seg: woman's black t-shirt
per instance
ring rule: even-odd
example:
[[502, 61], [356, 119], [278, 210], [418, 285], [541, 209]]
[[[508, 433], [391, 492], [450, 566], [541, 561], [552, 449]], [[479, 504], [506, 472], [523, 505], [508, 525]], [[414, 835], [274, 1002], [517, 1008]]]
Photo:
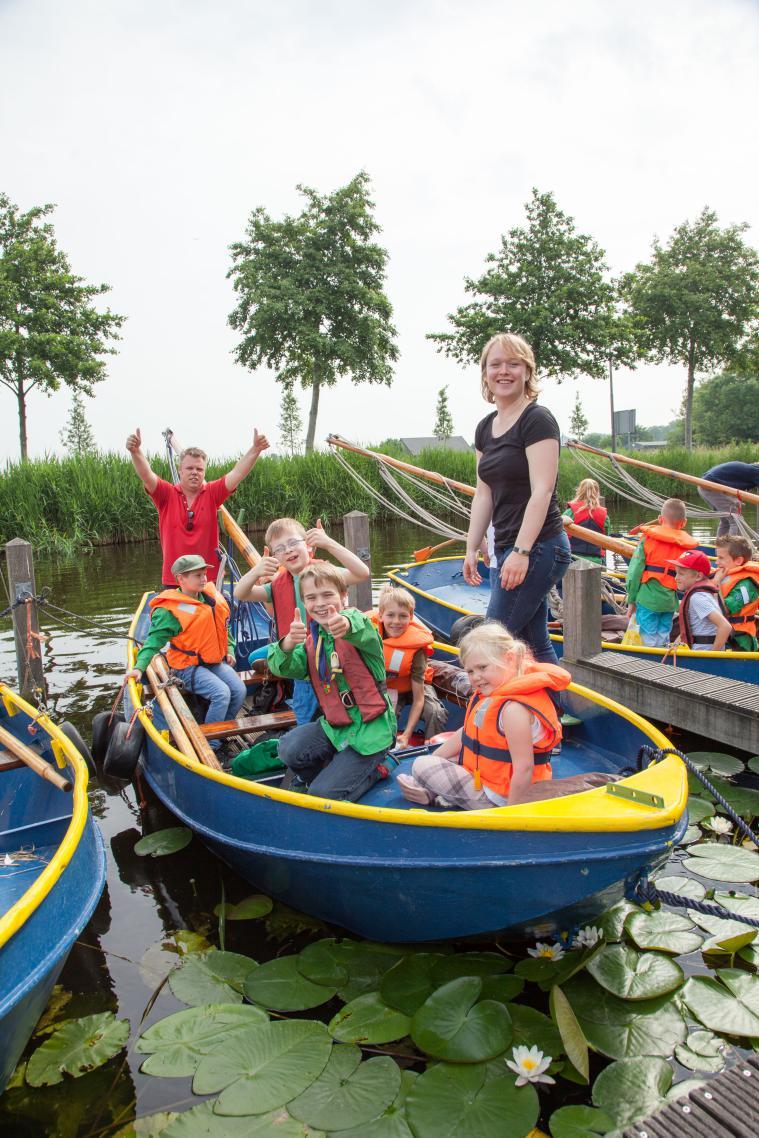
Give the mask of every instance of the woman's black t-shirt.
[[[493, 411], [478, 424], [475, 435], [475, 447], [481, 454], [478, 469], [479, 478], [488, 485], [492, 493], [493, 509], [492, 519], [495, 531], [495, 546], [502, 549], [514, 544], [521, 526], [525, 509], [531, 493], [526, 447], [547, 439], [554, 439], [560, 443], [559, 427], [551, 412], [534, 402], [528, 405], [515, 424], [501, 436], [493, 439], [492, 426], [497, 412]], [[538, 541], [554, 536], [562, 531], [563, 525], [554, 487], [545, 521], [537, 537]]]

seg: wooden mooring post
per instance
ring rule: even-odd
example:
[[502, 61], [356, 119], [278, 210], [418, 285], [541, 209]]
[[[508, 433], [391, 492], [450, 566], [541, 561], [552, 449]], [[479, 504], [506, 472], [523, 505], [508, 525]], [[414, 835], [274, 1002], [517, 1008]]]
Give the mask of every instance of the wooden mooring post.
[[14, 629], [19, 691], [23, 694], [41, 694], [45, 699], [46, 691], [37, 605], [35, 600], [36, 594], [32, 547], [30, 543], [22, 539], [13, 539], [5, 545], [11, 603], [25, 600], [14, 608], [12, 613]]
[[[371, 575], [371, 565], [369, 527], [368, 515], [359, 511], [352, 511], [344, 515], [344, 544], [350, 550], [369, 568]], [[372, 606], [372, 590], [371, 576], [366, 580], [349, 587], [349, 602], [351, 606], [357, 608], [361, 611], [368, 611]]]

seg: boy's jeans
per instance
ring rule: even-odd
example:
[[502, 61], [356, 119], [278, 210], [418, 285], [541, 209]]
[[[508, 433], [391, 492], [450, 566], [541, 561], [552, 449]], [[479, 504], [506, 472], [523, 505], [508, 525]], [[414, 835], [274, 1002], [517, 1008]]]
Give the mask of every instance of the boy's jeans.
[[[235, 718], [246, 696], [246, 687], [236, 670], [225, 662], [211, 665], [206, 664], [173, 670], [173, 674], [182, 681], [187, 689], [209, 700], [210, 704], [205, 719], [206, 723], [218, 722]], [[211, 746], [218, 750], [219, 741], [212, 741]]]

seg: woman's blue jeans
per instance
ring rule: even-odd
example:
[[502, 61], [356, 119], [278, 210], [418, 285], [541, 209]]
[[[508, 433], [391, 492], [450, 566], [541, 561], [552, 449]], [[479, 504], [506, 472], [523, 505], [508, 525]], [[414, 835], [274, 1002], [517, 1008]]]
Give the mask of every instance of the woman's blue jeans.
[[491, 596], [486, 618], [501, 622], [513, 636], [527, 642], [536, 661], [556, 664], [558, 659], [548, 635], [548, 596], [550, 589], [562, 579], [572, 561], [567, 535], [563, 531], [554, 537], [535, 543], [530, 554], [528, 572], [522, 584], [510, 590], [504, 590], [500, 583], [500, 568], [513, 547], [496, 550], [498, 577], [491, 573]]

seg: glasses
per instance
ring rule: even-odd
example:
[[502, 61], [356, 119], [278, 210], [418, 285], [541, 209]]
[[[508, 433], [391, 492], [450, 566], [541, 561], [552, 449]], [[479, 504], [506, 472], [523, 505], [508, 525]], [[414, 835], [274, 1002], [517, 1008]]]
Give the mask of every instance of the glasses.
[[195, 514], [193, 510], [189, 509], [187, 511], [186, 529], [189, 533], [193, 530], [194, 526], [194, 522]]
[[272, 553], [275, 557], [279, 557], [291, 551], [304, 542], [305, 539], [301, 538], [293, 538], [272, 548]]

